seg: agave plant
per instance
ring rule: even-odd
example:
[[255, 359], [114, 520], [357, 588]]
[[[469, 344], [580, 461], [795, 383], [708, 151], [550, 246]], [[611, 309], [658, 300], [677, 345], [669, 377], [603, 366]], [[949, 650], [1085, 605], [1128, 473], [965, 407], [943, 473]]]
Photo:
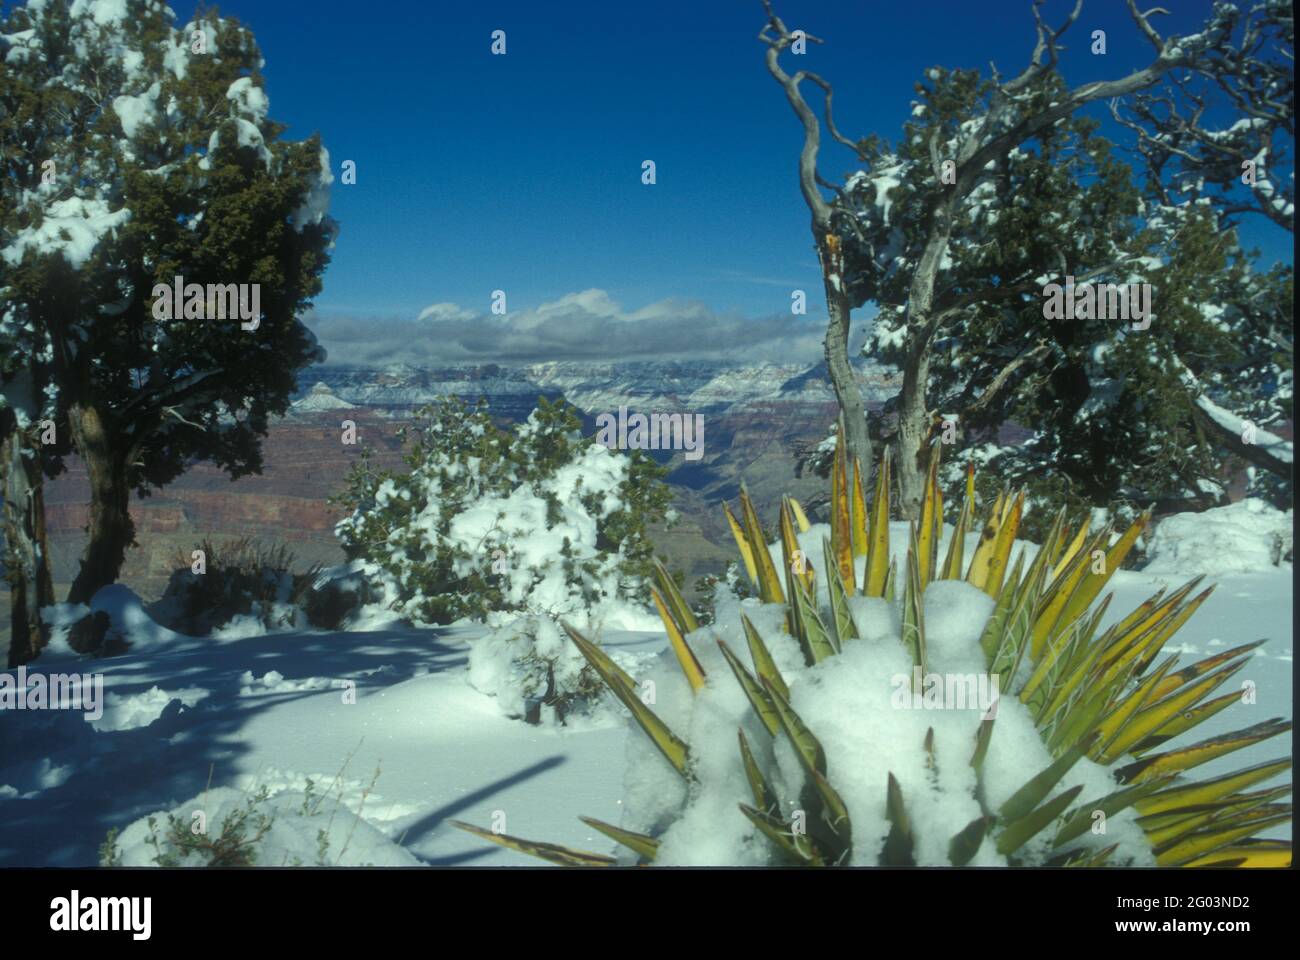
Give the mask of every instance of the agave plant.
[[[1124, 821], [1150, 864], [1191, 866], [1287, 866], [1291, 843], [1252, 837], [1257, 832], [1291, 820], [1290, 785], [1250, 790], [1290, 768], [1290, 759], [1273, 760], [1201, 781], [1188, 778], [1188, 770], [1291, 729], [1280, 718], [1186, 745], [1172, 742], [1241, 698], [1237, 690], [1215, 695], [1246, 663], [1257, 643], [1241, 645], [1176, 670], [1177, 652], [1161, 659], [1161, 650], [1212, 592], [1195, 579], [1171, 593], [1159, 592], [1102, 632], [1098, 629], [1113, 595], [1097, 600], [1149, 522], [1148, 512], [1123, 531], [1069, 524], [1062, 509], [1041, 547], [1013, 553], [1025, 495], [1004, 490], [977, 527], [973, 469], [968, 467], [966, 496], [942, 559], [943, 506], [935, 445], [918, 521], [911, 522], [904, 570], [890, 560], [890, 462], [886, 451], [868, 504], [862, 468], [838, 453], [832, 469], [829, 536], [823, 538], [819, 570], [800, 546], [814, 531], [796, 500], [784, 498], [779, 515], [781, 570], [748, 495], [742, 488], [738, 515], [723, 507], [757, 597], [737, 609], [748, 665], [711, 626], [703, 629], [665, 568], [657, 566], [653, 596], [690, 695], [698, 698], [733, 678], [746, 699], [736, 758], [751, 796], [735, 798], [734, 814], [747, 837], [763, 845], [764, 862], [803, 865], [916, 864], [922, 843], [933, 853], [938, 830], [950, 865], [995, 862], [1094, 866], [1127, 862], [1097, 823]], [[968, 784], [970, 820], [943, 822], [963, 805], [922, 806], [954, 752], [937, 749], [933, 725], [912, 746], [931, 779], [908, 795], [891, 769], [872, 805], [847, 802], [836, 781], [857, 783], [852, 769], [839, 769], [792, 701], [818, 705], [818, 676], [874, 645], [901, 645], [918, 678], [928, 673], [926, 587], [943, 580], [965, 582], [956, 592], [982, 590], [987, 616], [969, 632], [988, 675], [1008, 680], [1006, 705], [971, 720], [956, 782]], [[642, 698], [633, 679], [593, 642], [568, 626], [566, 632], [682, 782], [684, 798], [717, 787], [716, 762], [698, 763], [705, 745], [674, 729]], [[583, 821], [631, 852], [620, 859], [455, 824], [493, 842], [564, 865], [653, 864], [677, 815], [671, 811], [643, 833], [584, 817]], [[1045, 751], [1043, 765], [1007, 787], [992, 782], [1020, 769], [992, 733], [1000, 720], [1034, 730]], [[887, 607], [896, 611], [898, 631], [888, 639], [863, 628], [864, 614]], [[851, 688], [844, 709], [869, 730], [874, 722]], [[886, 821], [856, 838], [851, 808]], [[719, 655], [697, 655], [712, 640]], [[766, 638], [753, 620], [769, 625]]]

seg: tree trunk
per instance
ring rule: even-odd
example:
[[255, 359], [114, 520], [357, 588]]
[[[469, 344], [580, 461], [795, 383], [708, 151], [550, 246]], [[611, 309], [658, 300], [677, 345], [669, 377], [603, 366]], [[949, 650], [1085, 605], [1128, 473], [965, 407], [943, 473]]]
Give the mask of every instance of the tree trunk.
[[7, 548], [5, 562], [10, 587], [11, 619], [8, 666], [14, 667], [32, 660], [38, 655], [46, 639], [41, 626], [40, 609], [55, 602], [46, 541], [43, 495], [43, 481], [39, 455], [23, 456], [24, 438], [15, 421], [12, 411], [6, 411], [9, 421], [0, 428], [6, 438], [0, 446], [0, 470], [3, 474], [3, 524]]
[[909, 287], [907, 351], [900, 402], [895, 457], [900, 490], [900, 512], [903, 519], [919, 519], [921, 501], [927, 468], [926, 446], [930, 431], [928, 412], [928, 394], [931, 343], [941, 317], [933, 315], [936, 279], [943, 256], [947, 253], [952, 224], [952, 198], [935, 209], [933, 225]]
[[899, 406], [899, 417], [896, 445], [896, 467], [900, 492], [900, 512], [903, 519], [919, 519], [921, 502], [927, 469], [926, 444], [930, 430], [926, 399], [930, 360], [929, 350], [923, 347], [911, 357], [905, 367]]
[[125, 551], [134, 541], [134, 527], [129, 512], [129, 489], [126, 476], [127, 469], [126, 456], [121, 450], [115, 451], [101, 414], [93, 406], [77, 404], [69, 412], [75, 446], [86, 467], [91, 490], [88, 537], [79, 572], [69, 592], [69, 603], [87, 603], [100, 588], [116, 581], [125, 559]]
[[842, 258], [838, 237], [828, 232], [818, 236], [828, 313], [828, 322], [824, 345], [828, 373], [842, 416], [845, 435], [836, 442], [843, 442], [850, 463], [856, 461], [862, 464], [864, 489], [869, 489], [867, 481], [873, 472], [872, 445], [867, 428], [864, 399], [848, 356], [851, 321], [851, 306], [842, 278]]

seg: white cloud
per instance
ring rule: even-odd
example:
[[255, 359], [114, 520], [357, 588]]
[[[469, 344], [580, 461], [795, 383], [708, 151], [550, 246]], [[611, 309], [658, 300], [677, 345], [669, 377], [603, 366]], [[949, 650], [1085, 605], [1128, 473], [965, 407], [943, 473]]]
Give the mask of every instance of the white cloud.
[[430, 305], [422, 310], [417, 317], [417, 322], [428, 320], [440, 321], [449, 320], [462, 320], [471, 318], [473, 314], [453, 303], [444, 302]]
[[757, 317], [717, 313], [699, 302], [667, 299], [628, 312], [601, 289], [587, 289], [537, 306], [515, 309], [503, 316], [471, 311], [452, 303], [437, 303], [424, 308], [414, 320], [316, 314], [306, 321], [328, 350], [330, 363], [379, 364], [399, 361], [419, 365], [466, 363], [524, 363], [565, 360], [635, 360], [724, 359], [740, 361], [815, 362], [822, 358], [825, 318], [811, 313], [803, 317], [779, 313]]

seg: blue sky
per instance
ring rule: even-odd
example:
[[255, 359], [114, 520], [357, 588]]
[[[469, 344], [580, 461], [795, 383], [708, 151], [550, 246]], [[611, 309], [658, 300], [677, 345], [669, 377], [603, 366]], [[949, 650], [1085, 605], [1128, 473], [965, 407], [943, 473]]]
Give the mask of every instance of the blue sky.
[[[788, 314], [791, 288], [809, 290], [808, 334], [816, 336], [821, 284], [794, 169], [802, 134], [780, 90], [766, 72], [756, 35], [764, 19], [760, 0], [503, 3], [394, 2], [361, 6], [351, 0], [228, 0], [220, 8], [251, 25], [263, 49], [273, 118], [289, 125], [289, 138], [320, 131], [335, 164], [354, 159], [359, 183], [335, 187], [332, 213], [343, 226], [317, 309], [323, 317], [412, 319], [431, 304], [452, 303], [481, 314], [493, 289], [506, 289], [512, 313], [596, 287], [627, 313], [670, 298], [728, 319], [725, 330], [742, 333], [750, 319]], [[1028, 0], [931, 0], [922, 4], [861, 0], [778, 0], [777, 9], [790, 25], [829, 39], [800, 61], [835, 83], [837, 120], [844, 131], [896, 136], [909, 112], [915, 80], [932, 64], [986, 68], [991, 59], [1008, 75], [1024, 65], [1034, 42]], [[1062, 63], [1072, 84], [1117, 74], [1149, 61], [1151, 51], [1129, 22], [1122, 0], [1089, 0]], [[1159, 19], [1163, 32], [1193, 32], [1211, 7], [1208, 0], [1178, 0], [1176, 15]], [[1290, 257], [1290, 237], [1262, 222], [1249, 224], [1246, 239], [1275, 257]], [[838, 148], [824, 152], [821, 170], [835, 180], [852, 168], [852, 156]], [[1107, 56], [1090, 55], [1088, 33], [1107, 29]], [[507, 56], [488, 52], [493, 29], [507, 31]], [[640, 183], [641, 162], [656, 161], [658, 184]], [[1063, 18], [1068, 2], [1048, 0], [1048, 20]], [[174, 5], [185, 20], [194, 4]]]

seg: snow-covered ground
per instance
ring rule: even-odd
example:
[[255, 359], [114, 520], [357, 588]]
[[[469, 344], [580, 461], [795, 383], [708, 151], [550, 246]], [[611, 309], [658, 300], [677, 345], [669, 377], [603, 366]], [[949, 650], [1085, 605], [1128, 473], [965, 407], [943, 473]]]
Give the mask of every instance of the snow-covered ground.
[[[186, 638], [158, 653], [105, 659], [75, 668], [102, 670], [107, 707], [97, 723], [73, 711], [5, 712], [0, 719], [0, 865], [94, 865], [107, 831], [150, 814], [183, 806], [210, 786], [301, 792], [310, 777], [329, 808], [336, 797], [423, 862], [431, 864], [492, 864], [524, 859], [448, 826], [449, 818], [489, 824], [503, 810], [509, 832], [600, 848], [603, 840], [575, 819], [576, 812], [618, 821], [625, 731], [618, 719], [576, 730], [535, 727], [501, 716], [495, 701], [467, 684], [468, 641], [482, 631], [397, 629], [355, 633], [286, 633], [224, 642]], [[628, 634], [611, 636], [606, 646], [634, 649], [663, 645], [662, 635]], [[43, 669], [74, 669], [66, 661]], [[342, 682], [355, 681], [354, 698]]]
[[[460, 819], [520, 836], [606, 852], [612, 844], [576, 819], [580, 813], [618, 824], [624, 787], [626, 737], [642, 735], [613, 714], [565, 728], [537, 727], [503, 717], [497, 701], [468, 684], [468, 650], [484, 627], [418, 629], [401, 626], [343, 633], [297, 632], [224, 640], [186, 638], [151, 625], [127, 591], [118, 587], [100, 602], [121, 622], [134, 622], [140, 643], [125, 655], [87, 662], [53, 648], [29, 672], [100, 672], [105, 696], [103, 715], [93, 720], [74, 710], [0, 710], [0, 866], [94, 865], [108, 830], [119, 828], [123, 863], [148, 862], [141, 817], [173, 810], [186, 826], [197, 809], [218, 820], [239, 803], [229, 787], [250, 796], [265, 788], [279, 825], [266, 839], [271, 861], [316, 863], [318, 830], [325, 829], [331, 842], [321, 860], [332, 863], [508, 865], [541, 863], [459, 832], [448, 821]], [[1177, 587], [1199, 571], [1219, 587], [1175, 638], [1185, 663], [1247, 641], [1267, 640], [1234, 682], [1255, 684], [1255, 702], [1224, 710], [1193, 733], [1192, 740], [1292, 714], [1292, 569], [1288, 563], [1226, 562], [1235, 537], [1224, 538], [1223, 517], [1212, 516], [1166, 532], [1166, 543], [1147, 571], [1117, 573], [1105, 625], [1125, 615], [1160, 586]], [[1285, 755], [1290, 738], [1280, 737], [1198, 768], [1202, 777]], [[661, 632], [618, 632], [604, 637], [612, 651], [646, 655], [667, 647]], [[295, 836], [294, 815], [298, 809], [313, 813]], [[1258, 557], [1258, 545], [1246, 544], [1237, 552]], [[901, 525], [891, 538], [896, 548], [906, 540]]]

